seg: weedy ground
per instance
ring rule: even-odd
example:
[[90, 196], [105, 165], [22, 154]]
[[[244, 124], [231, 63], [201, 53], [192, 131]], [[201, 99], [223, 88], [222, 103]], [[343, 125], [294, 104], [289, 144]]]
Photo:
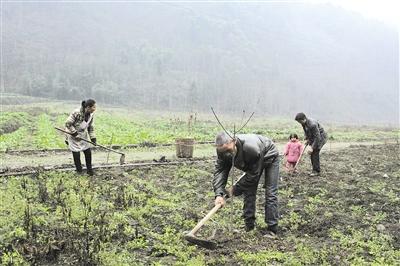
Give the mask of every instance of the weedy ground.
[[[217, 250], [208, 250], [188, 244], [183, 237], [185, 231], [189, 231], [213, 206], [212, 180], [213, 162], [189, 162], [184, 165], [143, 167], [127, 171], [120, 169], [98, 171], [94, 177], [62, 172], [45, 172], [27, 176], [1, 178], [0, 190], [0, 256], [2, 265], [203, 265], [393, 265], [400, 263], [400, 174], [398, 145], [360, 146], [324, 153], [321, 158], [323, 173], [321, 177], [309, 177], [306, 171], [310, 168], [309, 159], [305, 158], [297, 176], [287, 176], [281, 168], [282, 178], [279, 187], [280, 231], [278, 239], [272, 240], [262, 236], [261, 229], [265, 227], [263, 220], [264, 189], [259, 185], [257, 204], [257, 229], [247, 234], [239, 228], [243, 225], [241, 218], [242, 198], [235, 198], [199, 231], [199, 236], [207, 237], [213, 234], [218, 246]], [[240, 173], [237, 169], [234, 176], [238, 177]]]

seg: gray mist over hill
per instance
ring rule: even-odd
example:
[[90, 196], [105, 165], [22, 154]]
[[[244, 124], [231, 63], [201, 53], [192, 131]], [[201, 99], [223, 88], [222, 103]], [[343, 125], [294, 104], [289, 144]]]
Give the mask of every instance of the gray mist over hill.
[[86, 98], [95, 98], [98, 102], [126, 106], [137, 109], [156, 109], [168, 111], [209, 112], [212, 105], [221, 113], [239, 113], [244, 109], [249, 112], [255, 111], [258, 115], [292, 117], [298, 112], [302, 111], [320, 120], [343, 123], [399, 125], [399, 61], [398, 32], [393, 28], [377, 21], [368, 19], [356, 13], [329, 4], [279, 3], [98, 3], [71, 2], [67, 3], [21, 3], [4, 2], [2, 6], [2, 78], [1, 91], [56, 99], [79, 100]]

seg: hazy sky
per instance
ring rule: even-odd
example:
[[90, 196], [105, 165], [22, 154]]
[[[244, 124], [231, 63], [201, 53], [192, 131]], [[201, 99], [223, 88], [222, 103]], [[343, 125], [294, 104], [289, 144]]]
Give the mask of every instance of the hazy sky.
[[[367, 17], [374, 18], [395, 26], [399, 29], [400, 27], [400, 17], [399, 13], [400, 7], [400, 0], [231, 0], [233, 1], [227, 0], [163, 0], [157, 1], [151, 0], [148, 2], [227, 2], [225, 3], [234, 2], [266, 2], [264, 3], [273, 2], [290, 2], [297, 3], [301, 2], [316, 3], [329, 3], [343, 7], [350, 10], [358, 12]], [[72, 0], [67, 2], [97, 2], [90, 0]], [[55, 0], [46, 0], [38, 1], [32, 0], [31, 2], [59, 2]], [[146, 2], [148, 1], [134, 0], [126, 0], [120, 2]], [[112, 2], [114, 1], [103, 0], [98, 1], [101, 2]], [[11, 0], [4, 2], [12, 2]]]
[[345, 8], [360, 13], [364, 16], [377, 19], [391, 25], [397, 26], [398, 30], [400, 27], [400, 17], [399, 13], [400, 7], [400, 1], [396, 0], [329, 0], [323, 1], [314, 1], [317, 2], [327, 2], [344, 7]]

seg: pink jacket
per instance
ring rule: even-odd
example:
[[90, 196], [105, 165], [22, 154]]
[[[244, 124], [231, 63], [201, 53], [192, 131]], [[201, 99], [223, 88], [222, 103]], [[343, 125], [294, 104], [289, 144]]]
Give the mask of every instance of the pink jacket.
[[284, 154], [288, 162], [292, 163], [296, 163], [301, 154], [303, 150], [303, 146], [300, 142], [296, 140], [297, 141], [290, 141], [286, 144]]

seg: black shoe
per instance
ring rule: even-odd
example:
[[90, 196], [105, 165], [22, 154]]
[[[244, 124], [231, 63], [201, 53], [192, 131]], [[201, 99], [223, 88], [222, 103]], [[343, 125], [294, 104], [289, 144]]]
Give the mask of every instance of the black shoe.
[[87, 170], [87, 174], [90, 176], [93, 176], [94, 175], [94, 171], [92, 170]]
[[246, 232], [249, 232], [255, 229], [255, 225], [253, 224], [246, 224], [244, 229], [245, 229]]
[[264, 237], [272, 239], [276, 239], [277, 237], [278, 226], [276, 225], [272, 225], [274, 226], [268, 226], [263, 234]]
[[82, 168], [76, 168], [76, 173], [78, 174], [82, 174], [83, 171]]
[[320, 176], [320, 172], [313, 171], [313, 172], [308, 175], [312, 177], [316, 176]]
[[269, 226], [267, 227], [267, 231], [270, 231], [276, 234], [277, 234], [278, 229], [278, 225], [276, 223], [275, 225]]
[[271, 239], [277, 239], [277, 237], [276, 233], [275, 233], [271, 231], [267, 230], [263, 235], [263, 237]]

